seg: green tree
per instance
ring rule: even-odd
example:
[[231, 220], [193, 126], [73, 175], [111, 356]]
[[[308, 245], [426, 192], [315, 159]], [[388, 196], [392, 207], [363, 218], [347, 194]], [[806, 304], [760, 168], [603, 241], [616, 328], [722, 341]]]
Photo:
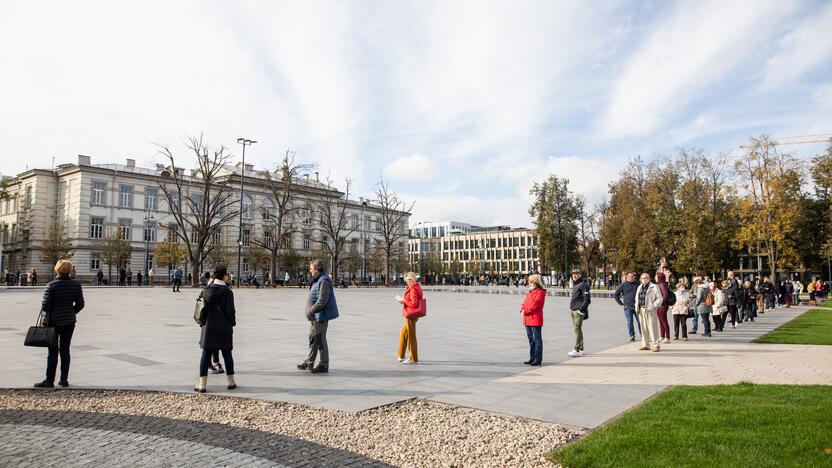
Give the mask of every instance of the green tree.
[[578, 248], [578, 223], [580, 219], [580, 213], [578, 200], [568, 189], [568, 179], [550, 175], [546, 181], [534, 184], [530, 192], [534, 198], [533, 204], [529, 209], [529, 213], [534, 219], [535, 233], [539, 240], [538, 255], [545, 270], [553, 269], [559, 270], [566, 275], [573, 265], [579, 264], [580, 258]]
[[257, 274], [258, 270], [265, 270], [269, 268], [271, 264], [271, 255], [269, 250], [259, 245], [254, 244], [245, 249], [244, 254], [246, 257], [253, 273]]
[[172, 269], [181, 264], [186, 259], [186, 253], [184, 247], [177, 243], [170, 241], [164, 241], [164, 242], [157, 244], [154, 250], [154, 262], [158, 265]]
[[[66, 236], [61, 226], [56, 221], [48, 226], [46, 238], [43, 240], [42, 253], [40, 260], [48, 265], [53, 266], [60, 260], [71, 258], [73, 254], [73, 247], [70, 238]], [[50, 279], [54, 274], [53, 270], [50, 269]]]
[[132, 252], [132, 247], [130, 241], [123, 238], [123, 231], [121, 226], [107, 234], [104, 238], [102, 253], [105, 260], [108, 266], [108, 283], [112, 286], [112, 268], [114, 267], [118, 269], [125, 268], [129, 262]]

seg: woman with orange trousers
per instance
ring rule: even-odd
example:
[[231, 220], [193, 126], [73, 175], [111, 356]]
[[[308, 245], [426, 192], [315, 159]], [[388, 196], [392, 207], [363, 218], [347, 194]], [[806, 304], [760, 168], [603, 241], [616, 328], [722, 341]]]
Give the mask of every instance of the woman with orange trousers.
[[[397, 301], [402, 304], [403, 308], [402, 313], [405, 321], [400, 333], [400, 340], [397, 355], [397, 360], [403, 364], [414, 364], [418, 363], [418, 352], [416, 334], [416, 323], [419, 317], [420, 305], [423, 299], [423, 293], [414, 273], [408, 272], [405, 276], [405, 280], [407, 287], [404, 296], [397, 296]], [[409, 349], [410, 353], [409, 358], [405, 358], [405, 353]]]

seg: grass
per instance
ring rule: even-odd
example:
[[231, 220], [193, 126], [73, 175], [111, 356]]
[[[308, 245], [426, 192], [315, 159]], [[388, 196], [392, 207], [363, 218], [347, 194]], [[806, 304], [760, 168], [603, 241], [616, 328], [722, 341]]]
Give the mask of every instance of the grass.
[[832, 345], [832, 311], [821, 309], [812, 309], [786, 323], [754, 341], [760, 343], [799, 344], [824, 345]]
[[716, 466], [739, 467], [799, 467], [832, 466], [832, 386], [757, 385], [748, 383], [705, 387], [681, 386], [672, 388], [654, 397], [641, 406], [626, 413], [608, 425], [595, 430], [587, 436], [552, 453], [549, 457], [567, 467], [707, 467]]

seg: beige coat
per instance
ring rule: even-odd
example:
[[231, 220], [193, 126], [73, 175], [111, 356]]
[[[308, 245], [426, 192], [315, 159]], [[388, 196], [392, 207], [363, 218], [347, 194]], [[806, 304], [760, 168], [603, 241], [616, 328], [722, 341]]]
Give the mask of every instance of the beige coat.
[[[645, 299], [645, 306], [648, 313], [656, 312], [663, 302], [661, 292], [656, 284], [651, 282], [648, 286], [648, 288]], [[644, 286], [643, 284], [640, 284], [636, 292], [635, 298], [637, 308], [639, 303], [639, 296]]]

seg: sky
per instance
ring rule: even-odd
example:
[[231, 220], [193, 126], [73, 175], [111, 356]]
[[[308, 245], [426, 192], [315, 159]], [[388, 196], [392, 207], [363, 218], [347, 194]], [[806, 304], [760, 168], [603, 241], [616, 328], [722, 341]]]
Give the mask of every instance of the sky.
[[[453, 220], [482, 225], [529, 226], [530, 187], [550, 174], [569, 178], [571, 189], [593, 203], [602, 199], [619, 170], [635, 155], [650, 159], [687, 147], [713, 152], [733, 151], [751, 136], [766, 133], [776, 138], [832, 132], [832, 1], [524, 1], [244, 1], [34, 2], [3, 2], [0, 15], [0, 173], [11, 176], [28, 168], [75, 161], [77, 154], [91, 155], [93, 163], [121, 162], [130, 157], [146, 168], [163, 161], [154, 144], [170, 145], [185, 160], [184, 139], [203, 132], [211, 146], [225, 145], [239, 160], [238, 136], [259, 141], [246, 150], [246, 159], [260, 169], [274, 169], [288, 148], [338, 185], [352, 178], [355, 197], [371, 195], [381, 176], [415, 208], [411, 220]], [[823, 151], [824, 144], [783, 146], [804, 159]]]

